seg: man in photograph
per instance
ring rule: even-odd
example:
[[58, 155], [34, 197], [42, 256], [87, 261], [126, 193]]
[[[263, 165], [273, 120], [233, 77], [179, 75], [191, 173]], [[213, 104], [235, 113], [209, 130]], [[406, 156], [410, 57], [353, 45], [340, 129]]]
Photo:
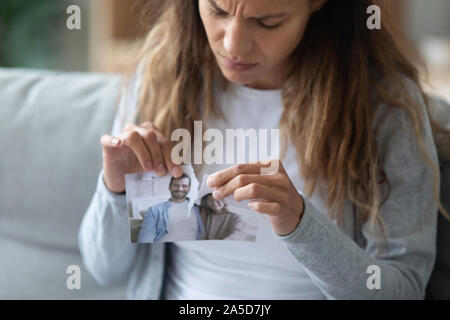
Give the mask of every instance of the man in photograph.
[[161, 242], [168, 242], [197, 240], [201, 239], [203, 234], [203, 228], [201, 219], [198, 210], [194, 210], [195, 214], [191, 214], [189, 207], [189, 199], [187, 196], [190, 190], [191, 182], [190, 176], [185, 173], [179, 178], [171, 178], [169, 186], [171, 197], [168, 201], [162, 202], [150, 207], [145, 214], [143, 222], [138, 239], [138, 243]]

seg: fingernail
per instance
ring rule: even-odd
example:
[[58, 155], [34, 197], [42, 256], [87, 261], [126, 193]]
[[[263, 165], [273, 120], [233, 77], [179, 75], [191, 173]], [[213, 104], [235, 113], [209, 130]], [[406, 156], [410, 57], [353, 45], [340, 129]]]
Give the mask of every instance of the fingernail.
[[146, 162], [145, 165], [145, 169], [149, 171], [152, 171], [153, 170], [153, 166], [151, 162], [149, 161], [150, 162]]
[[156, 169], [157, 174], [160, 175], [164, 175], [166, 172], [165, 166], [163, 164], [159, 164]]
[[173, 170], [173, 174], [176, 178], [177, 177], [181, 176], [183, 172], [181, 167], [174, 167]]
[[220, 198], [221, 198], [222, 194], [222, 189], [220, 188], [214, 191], [213, 192], [213, 197], [217, 199]]
[[116, 146], [119, 145], [119, 141], [120, 143], [119, 139], [118, 139], [114, 137], [111, 139], [111, 143]]

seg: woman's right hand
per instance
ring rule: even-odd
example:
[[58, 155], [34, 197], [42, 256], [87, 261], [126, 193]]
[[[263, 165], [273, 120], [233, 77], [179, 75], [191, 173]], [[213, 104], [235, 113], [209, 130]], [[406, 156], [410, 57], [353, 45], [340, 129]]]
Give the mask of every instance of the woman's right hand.
[[183, 172], [180, 165], [175, 165], [171, 159], [171, 155], [172, 145], [154, 125], [148, 121], [139, 126], [131, 123], [127, 124], [121, 133], [116, 138], [109, 135], [103, 135], [100, 140], [103, 151], [103, 158], [104, 180], [106, 187], [111, 191], [115, 193], [123, 193], [125, 190], [125, 174], [155, 171], [160, 176], [164, 176], [169, 171], [172, 176], [177, 177], [181, 176]]

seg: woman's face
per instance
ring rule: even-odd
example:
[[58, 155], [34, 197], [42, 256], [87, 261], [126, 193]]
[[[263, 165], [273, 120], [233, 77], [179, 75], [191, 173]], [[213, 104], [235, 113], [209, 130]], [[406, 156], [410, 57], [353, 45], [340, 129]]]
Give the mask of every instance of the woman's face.
[[[277, 89], [282, 87], [283, 78], [287, 71], [287, 65], [289, 57], [301, 40], [308, 21], [311, 14], [322, 6], [326, 0], [199, 0], [200, 15], [204, 25], [210, 46], [215, 56], [219, 66], [226, 79], [241, 85], [245, 85], [257, 89]], [[236, 65], [230, 64], [230, 60], [236, 63], [241, 63], [246, 65]]]
[[212, 197], [212, 195], [209, 195], [207, 198], [207, 205], [210, 210], [217, 213], [224, 208], [224, 204], [222, 200], [217, 200]]

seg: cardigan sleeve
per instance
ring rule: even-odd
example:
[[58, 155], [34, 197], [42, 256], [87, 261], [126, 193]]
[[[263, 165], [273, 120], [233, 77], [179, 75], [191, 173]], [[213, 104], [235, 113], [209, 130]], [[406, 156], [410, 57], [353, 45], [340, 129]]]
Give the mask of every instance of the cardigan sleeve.
[[[433, 190], [434, 179], [432, 170], [421, 153], [413, 129], [412, 122], [404, 109], [389, 108], [385, 105], [379, 105], [378, 112], [386, 116], [379, 118], [375, 132], [380, 155], [380, 164], [390, 181], [390, 195], [380, 208], [380, 214], [383, 220], [386, 236], [384, 250], [379, 250], [384, 238], [371, 234], [368, 222], [363, 225], [361, 231], [366, 244], [364, 248], [357, 245], [355, 241], [341, 231], [336, 224], [314, 206], [309, 199], [305, 198], [305, 211], [297, 228], [290, 235], [280, 236], [274, 233], [275, 237], [282, 241], [300, 264], [304, 266], [309, 275], [328, 299], [424, 299], [425, 289], [434, 264], [436, 252], [435, 244], [437, 223], [437, 206], [434, 201]], [[426, 149], [435, 165], [439, 168], [437, 154], [425, 105], [422, 100], [421, 106], [424, 117], [424, 130], [422, 134]], [[370, 285], [376, 272], [379, 276], [379, 288]]]
[[[96, 190], [89, 206], [83, 218], [78, 235], [78, 242], [83, 262], [88, 270], [97, 282], [103, 285], [108, 285], [116, 283], [127, 276], [136, 258], [137, 245], [131, 243], [126, 196], [113, 193], [106, 187], [103, 177], [103, 169], [98, 177]], [[123, 91], [110, 135], [114, 136], [120, 133], [125, 121], [134, 121], [133, 111], [136, 105], [137, 97], [137, 78], [135, 75]]]

